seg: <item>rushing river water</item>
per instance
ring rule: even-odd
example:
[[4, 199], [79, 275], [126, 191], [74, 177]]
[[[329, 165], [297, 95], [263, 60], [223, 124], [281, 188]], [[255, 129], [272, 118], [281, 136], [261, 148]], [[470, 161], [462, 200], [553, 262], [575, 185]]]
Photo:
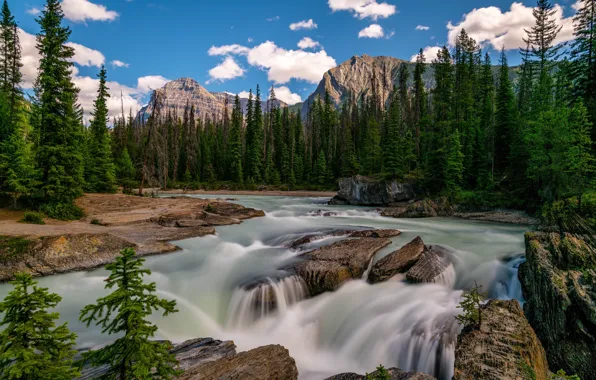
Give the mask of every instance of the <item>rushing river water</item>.
[[[177, 300], [179, 312], [166, 318], [152, 317], [159, 327], [159, 337], [178, 342], [192, 338], [208, 336], [223, 340], [232, 339], [241, 351], [268, 344], [282, 344], [295, 359], [302, 379], [320, 379], [342, 372], [371, 372], [377, 365], [427, 372], [441, 379], [451, 379], [454, 361], [454, 344], [459, 328], [455, 320], [462, 291], [471, 287], [476, 281], [491, 298], [522, 299], [516, 269], [522, 261], [524, 227], [446, 218], [416, 219], [382, 218], [375, 209], [325, 205], [326, 198], [305, 198], [239, 196], [237, 203], [266, 211], [266, 217], [249, 220], [239, 225], [219, 227], [217, 235], [176, 242], [183, 250], [177, 253], [147, 258], [147, 265], [153, 272], [149, 280], [155, 281], [161, 297]], [[427, 244], [439, 244], [451, 249], [456, 272], [454, 289], [438, 284], [410, 285], [396, 280], [371, 286], [364, 280], [352, 281], [335, 291], [308, 300], [300, 283], [291, 278], [275, 285], [278, 310], [251, 310], [251, 301], [259, 290], [245, 291], [239, 286], [258, 279], [280, 277], [279, 268], [299, 253], [283, 247], [289, 242], [309, 233], [357, 227], [396, 228], [403, 232], [392, 244], [378, 253], [375, 262], [420, 235]], [[64, 297], [57, 310], [77, 335], [80, 348], [95, 347], [112, 340], [95, 327], [87, 329], [78, 320], [79, 310], [107, 292], [103, 289], [106, 271], [102, 270], [40, 278], [39, 283]], [[341, 239], [336, 237], [309, 243], [309, 249]], [[0, 285], [0, 298], [10, 291], [9, 285]], [[319, 210], [335, 212], [335, 216], [317, 216]]]

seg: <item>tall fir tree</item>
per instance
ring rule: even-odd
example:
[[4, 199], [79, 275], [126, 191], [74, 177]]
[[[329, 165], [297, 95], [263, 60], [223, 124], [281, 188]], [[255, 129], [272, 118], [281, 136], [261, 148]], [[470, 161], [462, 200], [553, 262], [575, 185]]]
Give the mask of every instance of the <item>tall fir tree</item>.
[[570, 128], [570, 145], [568, 149], [566, 157], [567, 165], [566, 171], [570, 177], [570, 183], [577, 198], [578, 202], [578, 208], [581, 212], [583, 196], [591, 181], [596, 171], [596, 161], [592, 147], [592, 143], [590, 135], [592, 125], [589, 119], [588, 111], [582, 101], [578, 101], [573, 107], [569, 118]]
[[229, 142], [229, 147], [230, 177], [235, 183], [243, 183], [243, 165], [242, 160], [243, 154], [242, 131], [243, 117], [239, 95], [236, 95], [233, 109]]
[[87, 151], [89, 164], [86, 168], [86, 187], [89, 192], [109, 193], [115, 191], [115, 168], [112, 157], [110, 137], [107, 126], [108, 116], [107, 99], [110, 97], [106, 83], [107, 75], [104, 65], [98, 74], [99, 82], [98, 94], [94, 104], [93, 118], [90, 124], [89, 133], [89, 142]]
[[147, 319], [154, 311], [163, 310], [164, 316], [177, 312], [176, 302], [158, 298], [155, 294], [156, 290], [156, 283], [144, 284], [143, 277], [151, 274], [150, 270], [143, 268], [144, 259], [135, 257], [135, 251], [129, 248], [122, 251], [115, 262], [106, 266], [110, 274], [106, 281], [106, 289], [114, 289], [112, 293], [97, 300], [96, 304], [87, 305], [80, 313], [80, 320], [88, 326], [94, 323], [101, 327], [103, 333], [120, 335], [120, 337], [110, 344], [98, 350], [91, 351], [84, 354], [84, 360], [94, 366], [108, 365], [109, 369], [103, 378], [108, 379], [169, 379], [181, 373], [176, 369], [177, 361], [174, 355], [169, 352], [169, 343], [150, 340], [155, 334], [158, 328]]
[[9, 8], [7, 1], [4, 0], [2, 7], [2, 19], [0, 22], [0, 90], [6, 98], [7, 104], [7, 116], [4, 121], [0, 121], [0, 142], [9, 136], [19, 117], [17, 113], [21, 111], [23, 94], [20, 85], [22, 78], [21, 70], [22, 66], [21, 57], [21, 50], [16, 21]]
[[17, 379], [40, 380], [50, 379], [63, 380], [69, 380], [80, 375], [73, 365], [73, 358], [76, 353], [75, 346], [76, 335], [70, 332], [66, 324], [55, 326], [60, 314], [47, 310], [55, 308], [62, 299], [59, 295], [48, 292], [47, 288], [38, 287], [30, 274], [17, 274], [15, 280], [10, 283], [15, 287], [0, 304], [0, 311], [3, 315], [0, 325], [3, 329], [0, 333], [0, 378], [10, 380]]
[[511, 148], [513, 141], [516, 125], [516, 112], [515, 97], [512, 82], [510, 78], [510, 72], [504, 48], [501, 52], [499, 74], [498, 79], [496, 101], [495, 131], [494, 138], [494, 169], [497, 174], [501, 176], [509, 169], [511, 156]]

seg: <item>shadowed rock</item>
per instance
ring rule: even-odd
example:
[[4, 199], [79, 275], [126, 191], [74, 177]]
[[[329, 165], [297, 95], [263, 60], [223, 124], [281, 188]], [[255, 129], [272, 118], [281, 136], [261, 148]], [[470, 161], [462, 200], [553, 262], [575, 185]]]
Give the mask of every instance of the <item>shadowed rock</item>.
[[334, 205], [343, 205], [380, 206], [385, 206], [414, 199], [416, 195], [413, 185], [409, 184], [403, 184], [395, 182], [378, 181], [373, 179], [362, 176], [357, 176], [350, 178], [344, 178], [339, 180], [340, 189], [335, 197], [331, 200], [329, 204]]
[[298, 248], [303, 245], [319, 240], [332, 237], [339, 237], [344, 236], [348, 238], [361, 238], [365, 237], [374, 238], [389, 238], [401, 235], [401, 231], [394, 229], [375, 229], [373, 230], [346, 230], [332, 231], [325, 233], [313, 234], [304, 236], [296, 240], [289, 245], [289, 248], [294, 249]]
[[414, 283], [439, 283], [449, 287], [452, 287], [455, 281], [455, 270], [451, 261], [445, 248], [438, 246], [427, 246], [420, 259], [407, 273], [406, 276], [407, 280]]
[[494, 300], [482, 307], [482, 324], [480, 329], [466, 329], [460, 334], [455, 354], [455, 380], [470, 380], [483, 379], [490, 380], [513, 379], [528, 379], [543, 380], [550, 379], [548, 372], [548, 365], [544, 350], [534, 331], [527, 321], [517, 300], [503, 301]]
[[[418, 372], [408, 372], [395, 368], [386, 369], [389, 374], [389, 380], [436, 380], [436, 378], [427, 374], [422, 373]], [[354, 373], [345, 373], [329, 377], [324, 380], [366, 380], [369, 378], [367, 376], [361, 375]], [[378, 372], [378, 370], [370, 374], [371, 378], [375, 379]]]
[[382, 282], [387, 280], [398, 274], [406, 272], [419, 261], [425, 249], [424, 243], [420, 237], [417, 237], [411, 242], [407, 244], [399, 250], [392, 253], [380, 260], [373, 266], [369, 275], [368, 280], [371, 284]]

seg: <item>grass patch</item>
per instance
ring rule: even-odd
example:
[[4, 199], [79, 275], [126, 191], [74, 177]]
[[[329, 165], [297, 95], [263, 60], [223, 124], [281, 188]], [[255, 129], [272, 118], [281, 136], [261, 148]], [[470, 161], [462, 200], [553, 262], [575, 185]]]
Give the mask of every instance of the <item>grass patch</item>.
[[33, 212], [29, 211], [24, 213], [24, 217], [19, 221], [22, 223], [31, 224], [44, 225], [45, 223], [43, 219], [43, 215], [37, 212]]
[[99, 225], [101, 226], [102, 224], [100, 220], [95, 218], [91, 220], [90, 224], [95, 225]]
[[5, 236], [0, 235], [0, 263], [7, 264], [13, 262], [18, 261], [29, 252], [29, 248], [32, 242], [33, 241], [23, 238], [23, 237]]
[[83, 210], [75, 205], [71, 203], [51, 203], [49, 204], [45, 204], [41, 206], [41, 211], [43, 212], [51, 218], [64, 221], [77, 220], [81, 219], [85, 215]]

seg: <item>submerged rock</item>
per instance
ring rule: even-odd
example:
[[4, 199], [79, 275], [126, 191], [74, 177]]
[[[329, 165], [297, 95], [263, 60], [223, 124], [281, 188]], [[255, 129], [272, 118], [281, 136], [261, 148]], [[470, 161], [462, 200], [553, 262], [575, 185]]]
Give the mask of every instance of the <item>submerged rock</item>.
[[258, 380], [296, 380], [298, 377], [298, 372], [295, 361], [289, 354], [289, 351], [280, 345], [271, 345], [260, 347], [246, 352], [242, 352], [232, 357], [226, 357], [213, 361], [195, 366], [186, 371], [179, 379], [184, 380], [241, 380], [245, 379]]
[[344, 178], [339, 180], [339, 185], [340, 189], [335, 197], [331, 200], [329, 204], [336, 205], [343, 205], [380, 206], [385, 206], [399, 202], [411, 200], [417, 196], [413, 185], [409, 184], [403, 184], [395, 182], [378, 181], [364, 176], [356, 176], [351, 178]]
[[492, 300], [482, 308], [482, 324], [480, 329], [466, 329], [460, 334], [455, 354], [455, 369], [454, 380], [470, 380], [483, 379], [490, 380], [513, 379], [526, 379], [543, 380], [550, 379], [548, 372], [548, 365], [544, 350], [534, 331], [525, 318], [522, 310], [517, 300], [503, 301]]
[[299, 276], [303, 279], [311, 296], [315, 296], [328, 291], [333, 291], [337, 289], [344, 283], [349, 280], [362, 278], [372, 259], [378, 251], [391, 243], [390, 239], [364, 238], [342, 241], [316, 250], [302, 255], [301, 258], [305, 260], [294, 265], [291, 269]]
[[312, 242], [323, 239], [333, 237], [340, 237], [344, 236], [347, 238], [361, 238], [365, 237], [374, 238], [387, 238], [399, 236], [401, 231], [394, 229], [370, 229], [368, 230], [344, 230], [330, 231], [326, 233], [318, 233], [304, 236], [292, 242], [288, 246], [288, 248], [295, 249]]
[[440, 246], [427, 246], [420, 259], [406, 274], [407, 280], [414, 283], [437, 283], [442, 284], [448, 287], [452, 287], [455, 282], [455, 269], [449, 257], [448, 251], [444, 248]]
[[524, 308], [525, 314], [545, 348], [550, 367], [553, 372], [563, 369], [570, 374], [576, 374], [583, 379], [596, 379], [596, 250], [588, 244], [580, 237], [576, 235], [538, 232], [526, 234], [526, 262], [520, 266], [519, 276], [526, 301]]
[[407, 244], [403, 247], [380, 260], [374, 264], [368, 277], [368, 281], [373, 284], [385, 281], [398, 274], [406, 272], [419, 261], [425, 249], [424, 243], [420, 237], [417, 237], [411, 242]]
[[[387, 370], [389, 374], [389, 380], [436, 380], [436, 378], [427, 374], [422, 373], [418, 372], [409, 372], [403, 371], [397, 368], [391, 368]], [[345, 373], [329, 377], [324, 380], [366, 380], [369, 378], [367, 376], [354, 373]], [[372, 373], [369, 375], [374, 379], [378, 372], [376, 371]]]
[[455, 209], [446, 198], [441, 198], [436, 201], [429, 199], [425, 199], [411, 203], [401, 204], [386, 208], [381, 214], [382, 216], [398, 218], [422, 218], [442, 216], [449, 216], [454, 213]]

